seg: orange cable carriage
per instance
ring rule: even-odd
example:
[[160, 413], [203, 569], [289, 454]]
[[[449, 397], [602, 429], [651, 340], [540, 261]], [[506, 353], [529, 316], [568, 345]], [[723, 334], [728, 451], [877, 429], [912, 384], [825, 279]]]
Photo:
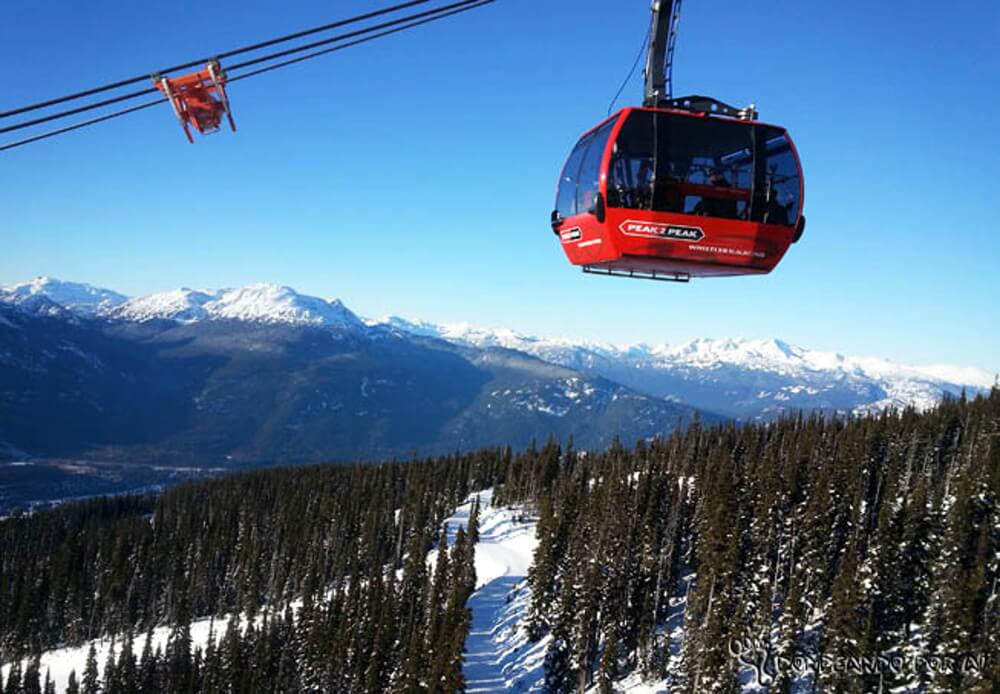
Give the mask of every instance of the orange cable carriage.
[[218, 132], [224, 114], [232, 130], [236, 131], [225, 86], [227, 78], [218, 61], [208, 62], [204, 69], [188, 74], [172, 78], [157, 75], [153, 75], [154, 84], [169, 100], [189, 141], [194, 142], [191, 126], [203, 135]]

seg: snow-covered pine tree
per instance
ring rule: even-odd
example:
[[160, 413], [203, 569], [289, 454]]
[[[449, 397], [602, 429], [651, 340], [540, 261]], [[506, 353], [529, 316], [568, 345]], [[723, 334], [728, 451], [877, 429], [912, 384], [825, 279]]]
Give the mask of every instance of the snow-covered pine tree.
[[82, 694], [99, 694], [101, 687], [101, 681], [99, 676], [96, 649], [92, 641], [88, 650], [84, 671], [81, 684], [81, 690]]

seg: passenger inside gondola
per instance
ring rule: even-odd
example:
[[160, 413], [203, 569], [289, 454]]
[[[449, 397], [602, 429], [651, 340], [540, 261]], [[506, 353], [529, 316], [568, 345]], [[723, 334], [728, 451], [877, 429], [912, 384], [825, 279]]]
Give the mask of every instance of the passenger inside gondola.
[[772, 224], [786, 225], [790, 224], [788, 207], [780, 203], [778, 190], [772, 189], [768, 198], [764, 221], [765, 223]]
[[[706, 194], [695, 205], [693, 213], [698, 215], [734, 219], [740, 219], [744, 218], [739, 207], [739, 201], [729, 196], [715, 197], [710, 194]], [[708, 185], [718, 188], [731, 189], [732, 185], [721, 170], [714, 169], [708, 177]]]

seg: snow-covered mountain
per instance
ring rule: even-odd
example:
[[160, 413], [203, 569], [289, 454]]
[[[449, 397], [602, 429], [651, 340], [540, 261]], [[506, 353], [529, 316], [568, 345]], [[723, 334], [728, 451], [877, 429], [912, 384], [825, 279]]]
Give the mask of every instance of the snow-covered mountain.
[[363, 330], [366, 325], [338, 300], [328, 300], [300, 294], [289, 287], [266, 283], [260, 283], [237, 288], [195, 290], [183, 288], [132, 298], [111, 290], [99, 288], [86, 284], [67, 282], [43, 277], [27, 282], [0, 287], [0, 303], [14, 305], [31, 314], [55, 316], [65, 309], [78, 316], [140, 323], [161, 320], [190, 323], [206, 320], [230, 320], [252, 323], [345, 328]]
[[215, 290], [193, 290], [185, 288], [130, 299], [99, 313], [102, 317], [137, 322], [146, 322], [156, 320], [169, 320], [186, 323], [208, 320], [232, 320], [245, 322], [364, 329], [364, 323], [338, 300], [329, 301], [319, 298], [299, 294], [289, 287], [262, 283], [239, 288]]
[[797, 409], [847, 413], [908, 406], [927, 409], [943, 397], [989, 389], [995, 377], [982, 369], [947, 365], [909, 366], [874, 357], [856, 357], [804, 348], [776, 339], [698, 339], [675, 345], [617, 345], [530, 336], [508, 329], [487, 329], [464, 324], [437, 324], [394, 317], [363, 321], [340, 302], [300, 294], [288, 287], [271, 284], [258, 284], [232, 289], [208, 290], [179, 289], [130, 299], [114, 291], [45, 278], [0, 289], [0, 303], [14, 304], [36, 314], [56, 316], [67, 310], [77, 316], [129, 323], [226, 321], [306, 327], [325, 327], [358, 332], [385, 331], [481, 349], [502, 348], [526, 353], [550, 363], [592, 376], [599, 376], [651, 396], [743, 419], [767, 419]]
[[[461, 345], [364, 323], [339, 302], [301, 295], [284, 286], [256, 285], [235, 289], [195, 291], [185, 289], [133, 299], [86, 315], [75, 314], [38, 292], [29, 298], [39, 306], [0, 297], [0, 458], [87, 456], [94, 459], [206, 467], [381, 458], [422, 452], [435, 453], [502, 444], [522, 448], [553, 435], [583, 447], [604, 448], [617, 436], [630, 441], [662, 434], [692, 419], [697, 411], [686, 405], [642, 394], [617, 383], [543, 361], [529, 354]], [[701, 413], [703, 420], [718, 421], [714, 413]]]
[[39, 312], [37, 307], [48, 304], [38, 299], [46, 299], [79, 315], [92, 316], [108, 311], [125, 302], [129, 297], [113, 291], [82, 283], [66, 282], [46, 277], [40, 277], [29, 281], [11, 285], [0, 286], [0, 302], [22, 304], [34, 312]]
[[396, 330], [480, 347], [501, 347], [528, 353], [547, 361], [586, 373], [599, 375], [642, 392], [743, 419], [766, 418], [797, 409], [821, 409], [828, 412], [857, 413], [892, 407], [914, 406], [922, 410], [932, 406], [943, 397], [989, 389], [995, 377], [982, 369], [945, 365], [909, 366], [874, 357], [856, 357], [804, 348], [776, 339], [755, 340], [739, 338], [699, 339], [675, 345], [615, 345], [528, 336], [508, 329], [486, 329], [463, 324], [437, 324], [408, 320], [395, 316], [369, 323]]

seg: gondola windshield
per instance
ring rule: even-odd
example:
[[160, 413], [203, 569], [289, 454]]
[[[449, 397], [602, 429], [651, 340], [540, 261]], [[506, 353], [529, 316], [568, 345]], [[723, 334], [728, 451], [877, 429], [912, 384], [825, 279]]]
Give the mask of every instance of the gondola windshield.
[[798, 166], [784, 130], [771, 126], [635, 109], [629, 114], [614, 144], [607, 186], [607, 206], [613, 207], [697, 215], [787, 225], [793, 225], [799, 216], [801, 196]]

